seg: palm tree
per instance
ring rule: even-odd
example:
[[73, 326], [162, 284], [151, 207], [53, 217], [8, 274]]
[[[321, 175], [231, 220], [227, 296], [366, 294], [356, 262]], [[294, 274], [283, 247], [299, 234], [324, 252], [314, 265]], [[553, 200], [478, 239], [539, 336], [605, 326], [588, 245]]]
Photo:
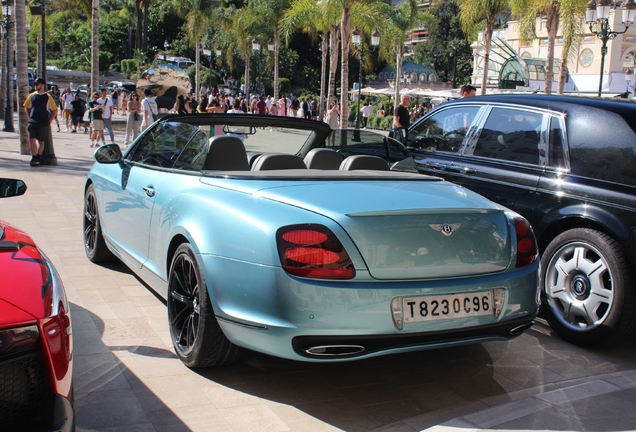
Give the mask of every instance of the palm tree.
[[237, 10], [232, 10], [228, 18], [224, 20], [224, 25], [225, 29], [231, 37], [231, 41], [227, 47], [227, 54], [226, 59], [231, 68], [233, 63], [232, 54], [235, 50], [244, 59], [245, 63], [244, 81], [245, 85], [245, 94], [249, 96], [250, 70], [250, 63], [253, 52], [252, 45], [252, 40], [263, 33], [264, 29], [260, 18], [257, 11], [253, 8], [249, 7], [245, 7]]
[[341, 100], [340, 125], [343, 129], [348, 126], [349, 108], [348, 102], [349, 98], [348, 80], [349, 68], [349, 58], [352, 17], [353, 16], [356, 24], [360, 24], [363, 27], [368, 27], [370, 23], [380, 23], [384, 18], [376, 13], [381, 2], [378, 0], [326, 0], [332, 7], [341, 8], [340, 32], [342, 44], [341, 59]]
[[483, 63], [483, 71], [481, 89], [481, 95], [485, 94], [488, 78], [489, 58], [493, 31], [497, 17], [510, 6], [508, 0], [465, 0], [460, 6], [461, 11], [460, 18], [461, 23], [464, 30], [467, 34], [472, 34], [480, 22], [485, 21], [485, 29], [483, 32], [484, 58]]
[[268, 28], [273, 29], [274, 45], [274, 80], [273, 84], [274, 92], [274, 99], [278, 100], [279, 89], [278, 76], [279, 51], [280, 47], [280, 39], [282, 22], [285, 16], [285, 12], [290, 6], [290, 0], [254, 0], [249, 4], [254, 6], [257, 12], [261, 16], [261, 20]]
[[28, 52], [27, 43], [27, 33], [21, 29], [26, 29], [26, 6], [24, 2], [16, 0], [14, 11], [17, 47], [16, 51], [17, 83], [17, 98], [18, 124], [20, 140], [20, 153], [24, 155], [30, 154], [30, 147], [27, 132], [27, 126], [28, 120], [26, 112], [22, 107], [29, 91], [28, 82], [28, 73], [27, 56]]
[[99, 15], [100, 7], [99, 0], [92, 0], [92, 33], [91, 56], [91, 89], [93, 92], [99, 90]]
[[195, 63], [196, 67], [195, 78], [195, 88], [197, 92], [200, 90], [200, 62], [201, 40], [202, 33], [206, 23], [211, 19], [214, 9], [219, 6], [217, 0], [175, 0], [174, 3], [177, 14], [185, 19], [185, 25], [186, 31], [191, 40], [195, 40]]
[[[338, 36], [340, 12], [328, 7], [328, 2], [317, 2], [313, 0], [295, 0], [285, 13], [281, 23], [281, 30], [286, 40], [290, 39], [294, 31], [300, 30], [310, 35], [313, 39], [317, 37], [321, 38], [322, 63], [321, 74], [320, 108], [319, 112], [321, 121], [325, 112], [325, 100], [330, 101], [335, 92], [336, 73], [338, 64]], [[327, 95], [325, 95], [326, 79], [326, 66], [328, 49], [331, 57]]]
[[382, 24], [382, 30], [381, 55], [388, 61], [392, 61], [392, 57], [395, 58], [396, 64], [395, 96], [396, 106], [399, 104], [400, 90], [399, 83], [399, 79], [402, 75], [402, 64], [404, 53], [404, 41], [411, 31], [424, 23], [433, 19], [432, 15], [428, 12], [420, 12], [418, 9], [418, 0], [409, 0], [393, 8], [386, 4], [382, 4], [381, 13], [385, 18]]
[[545, 94], [552, 94], [554, 58], [554, 49], [558, 31], [561, 24], [564, 43], [561, 64], [558, 93], [562, 93], [567, 71], [567, 60], [573, 45], [578, 45], [578, 36], [581, 31], [581, 20], [584, 16], [586, 2], [582, 0], [510, 0], [512, 11], [520, 19], [520, 26], [521, 40], [526, 43], [536, 39], [536, 16], [544, 16], [548, 36], [547, 55], [547, 60], [544, 87]]

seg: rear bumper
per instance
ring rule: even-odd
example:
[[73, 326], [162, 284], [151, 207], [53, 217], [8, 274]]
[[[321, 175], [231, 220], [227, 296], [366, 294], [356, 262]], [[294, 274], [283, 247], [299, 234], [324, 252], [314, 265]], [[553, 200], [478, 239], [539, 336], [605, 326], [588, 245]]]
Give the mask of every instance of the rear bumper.
[[345, 359], [371, 355], [375, 353], [392, 350], [408, 350], [413, 348], [424, 349], [428, 346], [463, 344], [485, 340], [511, 339], [520, 335], [534, 324], [534, 314], [522, 318], [463, 330], [442, 331], [413, 334], [387, 335], [341, 336], [301, 336], [293, 338], [292, 345], [295, 352], [302, 357], [326, 360], [333, 359]]

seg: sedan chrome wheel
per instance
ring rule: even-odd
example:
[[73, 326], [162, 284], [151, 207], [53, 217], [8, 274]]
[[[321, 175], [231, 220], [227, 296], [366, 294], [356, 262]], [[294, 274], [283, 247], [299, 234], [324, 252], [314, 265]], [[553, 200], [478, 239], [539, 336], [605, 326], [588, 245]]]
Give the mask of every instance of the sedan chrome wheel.
[[184, 364], [191, 368], [197, 368], [229, 364], [233, 362], [239, 353], [239, 348], [228, 340], [223, 333], [214, 314], [204, 277], [199, 266], [193, 248], [185, 242], [177, 248], [173, 257], [169, 275], [167, 300], [169, 325], [172, 341], [177, 355]]
[[554, 239], [542, 256], [542, 282], [544, 298], [547, 304], [547, 318], [553, 329], [562, 337], [570, 342], [582, 345], [598, 345], [616, 342], [635, 330], [635, 297], [632, 289], [628, 290], [631, 272], [619, 244], [609, 236], [594, 230], [577, 228], [565, 232]]
[[565, 325], [575, 330], [583, 330], [600, 325], [607, 316], [614, 300], [613, 280], [611, 271], [606, 261], [600, 253], [590, 245], [582, 242], [568, 244], [557, 251], [548, 264], [546, 278], [546, 294], [551, 307], [558, 312]]

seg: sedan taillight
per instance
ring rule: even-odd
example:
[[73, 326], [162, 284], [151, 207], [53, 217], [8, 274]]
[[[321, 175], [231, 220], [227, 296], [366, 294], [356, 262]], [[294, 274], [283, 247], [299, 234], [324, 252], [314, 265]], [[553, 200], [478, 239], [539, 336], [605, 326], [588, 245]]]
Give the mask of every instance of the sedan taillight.
[[520, 217], [515, 217], [514, 221], [517, 240], [517, 254], [516, 267], [519, 268], [530, 264], [537, 260], [539, 256], [537, 243], [532, 229], [528, 221], [524, 218]]
[[321, 225], [313, 224], [295, 225], [280, 228], [277, 233], [277, 244], [282, 266], [286, 272], [296, 276], [326, 279], [352, 279], [355, 275], [355, 270], [350, 258], [340, 241], [329, 229]]

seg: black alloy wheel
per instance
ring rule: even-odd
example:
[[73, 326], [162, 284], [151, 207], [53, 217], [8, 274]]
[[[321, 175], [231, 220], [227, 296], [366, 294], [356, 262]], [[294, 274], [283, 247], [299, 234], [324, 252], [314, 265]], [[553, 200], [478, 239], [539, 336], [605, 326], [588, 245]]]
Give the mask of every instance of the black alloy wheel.
[[97, 263], [110, 261], [114, 257], [112, 253], [108, 248], [104, 240], [100, 222], [97, 199], [93, 185], [91, 183], [86, 190], [84, 205], [83, 232], [83, 238], [85, 250], [87, 256], [91, 262]]
[[199, 368], [209, 366], [218, 366], [232, 363], [239, 353], [239, 348], [228, 340], [223, 333], [216, 319], [212, 308], [204, 278], [192, 247], [185, 243], [178, 247], [173, 258], [169, 276], [167, 301], [168, 311], [168, 317], [172, 341], [177, 355], [185, 365], [191, 368]]

